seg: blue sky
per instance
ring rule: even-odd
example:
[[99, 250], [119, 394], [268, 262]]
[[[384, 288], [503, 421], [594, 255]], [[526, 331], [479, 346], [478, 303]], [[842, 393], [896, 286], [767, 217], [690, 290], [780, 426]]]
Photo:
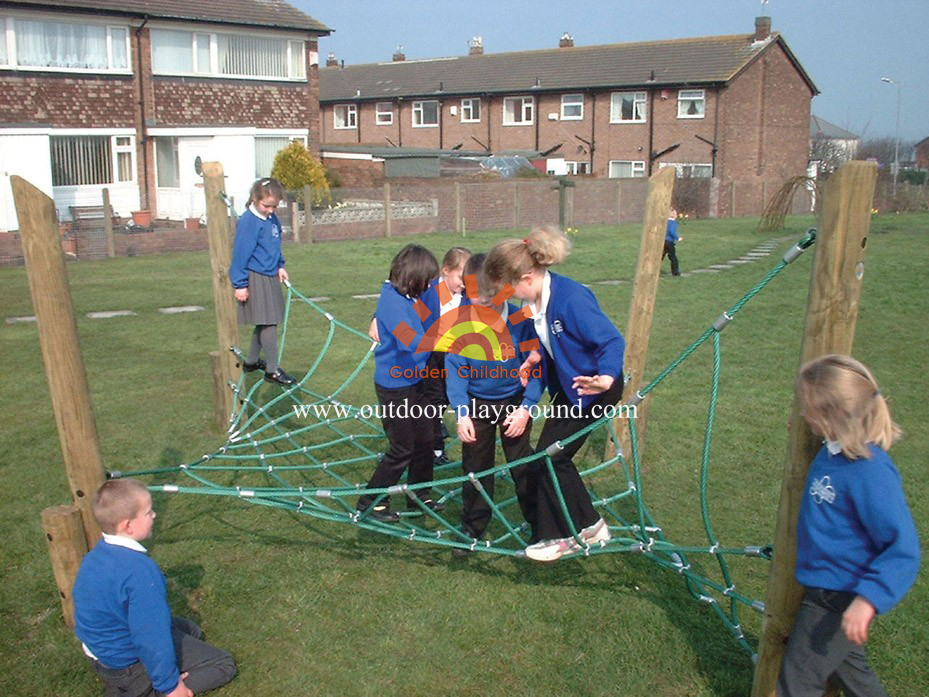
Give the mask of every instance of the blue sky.
[[399, 44], [409, 60], [466, 54], [470, 37], [480, 35], [487, 53], [555, 47], [564, 31], [573, 35], [576, 46], [754, 32], [754, 18], [761, 13], [772, 17], [772, 28], [781, 33], [822, 94], [813, 99], [813, 113], [864, 138], [895, 137], [897, 110], [897, 85], [880, 82], [883, 76], [900, 82], [900, 141], [915, 142], [929, 136], [929, 42], [924, 31], [929, 21], [929, 0], [772, 0], [764, 5], [756, 0], [345, 0], [340, 1], [290, 0], [291, 4], [336, 30], [320, 41], [321, 62], [330, 51], [348, 64], [388, 61]]

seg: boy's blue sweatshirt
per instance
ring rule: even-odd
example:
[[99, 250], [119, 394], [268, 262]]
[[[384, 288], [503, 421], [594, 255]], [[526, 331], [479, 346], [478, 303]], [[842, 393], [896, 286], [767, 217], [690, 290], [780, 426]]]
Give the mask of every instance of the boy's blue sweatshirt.
[[[446, 388], [450, 406], [458, 418], [470, 414], [470, 397], [486, 400], [500, 400], [517, 394], [523, 390], [519, 377], [508, 377], [511, 370], [515, 376], [529, 352], [518, 350], [521, 343], [537, 338], [530, 318], [513, 325], [509, 319], [519, 310], [508, 303], [508, 316], [506, 327], [510, 334], [510, 345], [515, 353], [512, 358], [501, 361], [474, 359], [451, 353], [446, 356]], [[530, 378], [523, 394], [521, 405], [528, 408], [538, 403], [543, 389], [542, 379]], [[490, 377], [487, 372], [496, 367], [507, 370], [507, 376]]]
[[265, 221], [258, 217], [248, 208], [238, 220], [229, 275], [233, 288], [244, 288], [248, 286], [248, 270], [268, 276], [276, 276], [279, 269], [286, 264], [281, 252], [281, 226], [276, 214], [271, 214]]
[[161, 692], [169, 692], [177, 686], [179, 677], [171, 631], [171, 612], [167, 602], [165, 580], [157, 564], [144, 553], [100, 540], [82, 561], [72, 591], [75, 610], [75, 631], [78, 637], [93, 653], [102, 664], [111, 669], [121, 669], [141, 661], [155, 689]]
[[676, 219], [668, 219], [666, 229], [666, 241], [674, 243], [678, 241], [679, 237], [677, 230], [678, 224]]
[[[418, 371], [422, 370], [431, 352], [427, 351], [415, 352], [424, 335], [423, 323], [413, 307], [416, 300], [401, 294], [387, 280], [382, 286], [375, 314], [380, 341], [375, 351], [375, 384], [387, 388], [397, 388], [410, 386], [420, 382], [422, 378]], [[412, 330], [403, 340], [409, 339], [409, 343], [403, 344], [393, 332], [402, 322]], [[414, 370], [413, 376], [403, 377], [403, 371]]]
[[888, 611], [902, 598], [914, 582], [919, 568], [920, 548], [915, 526], [906, 503], [899, 473], [886, 452], [872, 444], [870, 458], [851, 460], [841, 453], [832, 456], [824, 445], [810, 465], [799, 513], [797, 537], [796, 579], [804, 586], [852, 592], [867, 599], [879, 614]]
[[[623, 380], [622, 373], [625, 342], [621, 334], [601, 309], [593, 293], [578, 282], [550, 271], [551, 283], [549, 302], [546, 311], [546, 319], [556, 372], [560, 385], [548, 385], [550, 393], [561, 389], [572, 403], [579, 403], [583, 409], [598, 398], [599, 394], [580, 396], [571, 387], [574, 376], [610, 375], [615, 380]], [[543, 362], [543, 380], [547, 379], [549, 357], [547, 351], [542, 350]]]

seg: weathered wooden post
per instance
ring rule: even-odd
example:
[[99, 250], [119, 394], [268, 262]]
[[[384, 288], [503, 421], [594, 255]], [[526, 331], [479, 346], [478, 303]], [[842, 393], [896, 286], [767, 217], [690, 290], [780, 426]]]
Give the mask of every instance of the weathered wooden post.
[[61, 603], [64, 620], [69, 628], [74, 629], [74, 611], [72, 590], [81, 560], [88, 550], [88, 542], [83, 529], [80, 511], [75, 505], [62, 505], [44, 509], [41, 514], [43, 529], [46, 535], [53, 572]]
[[211, 372], [214, 381], [213, 392], [218, 425], [222, 428], [226, 427], [234, 406], [234, 396], [227, 384], [236, 382], [238, 375], [236, 357], [229, 349], [238, 344], [238, 333], [234, 293], [228, 276], [232, 249], [232, 234], [227, 208], [223, 198], [225, 194], [225, 181], [222, 164], [216, 162], [202, 163], [206, 204], [208, 241], [210, 255], [213, 295], [216, 318], [218, 343], [218, 355], [211, 359]]
[[293, 240], [295, 244], [299, 244], [301, 241], [301, 236], [300, 205], [295, 196], [294, 196], [290, 203], [291, 220], [291, 224], [293, 235]]
[[[800, 360], [801, 364], [820, 356], [832, 353], [851, 354], [857, 318], [866, 245], [877, 171], [876, 163], [855, 161], [844, 165], [827, 181], [816, 242]], [[802, 596], [802, 589], [794, 577], [796, 550], [796, 524], [808, 467], [820, 444], [799, 414], [795, 399], [790, 419], [788, 446], [775, 532], [774, 553], [769, 576], [760, 646], [751, 697], [773, 697], [784, 651]]]
[[103, 226], [107, 250], [107, 257], [111, 258], [115, 257], [115, 241], [112, 218], [113, 217], [108, 188], [103, 188], [102, 193], [103, 215]]
[[[628, 402], [643, 383], [649, 340], [652, 323], [668, 217], [676, 176], [676, 168], [668, 167], [661, 169], [650, 177], [645, 213], [632, 295], [625, 334], [626, 346], [623, 370], [629, 381], [624, 390], [624, 402]], [[614, 418], [614, 430], [619, 440], [622, 453], [628, 458], [631, 453], [628, 419], [621, 414]], [[636, 407], [636, 431], [639, 449], [643, 450], [647, 410], [650, 399], [646, 398]], [[606, 447], [606, 457], [613, 457], [617, 445], [608, 439]]]
[[[50, 552], [61, 595], [65, 618], [74, 617], [69, 595], [77, 565], [65, 560], [79, 559], [102, 534], [91, 512], [92, 497], [105, 480], [102, 458], [77, 331], [76, 323], [59, 235], [59, 227], [53, 200], [24, 179], [13, 174], [10, 179], [18, 219], [26, 270], [37, 321], [39, 340], [65, 468], [74, 503], [80, 515], [80, 526], [73, 519], [64, 525], [71, 532], [60, 536], [56, 533], [56, 543]], [[59, 515], [49, 511], [42, 516], [56, 526]]]
[[385, 232], [386, 237], [392, 237], [392, 221], [391, 198], [391, 190], [389, 182], [385, 182], [383, 186], [384, 208]]
[[304, 222], [303, 239], [305, 243], [313, 243], [312, 218], [312, 189], [310, 185], [304, 185]]

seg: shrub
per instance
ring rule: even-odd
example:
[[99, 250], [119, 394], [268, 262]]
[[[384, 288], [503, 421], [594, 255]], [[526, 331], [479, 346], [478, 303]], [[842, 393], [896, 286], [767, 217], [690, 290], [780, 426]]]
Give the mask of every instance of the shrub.
[[325, 169], [321, 163], [315, 159], [301, 142], [295, 140], [276, 154], [272, 170], [271, 176], [279, 180], [288, 191], [296, 191], [296, 199], [303, 204], [303, 189], [308, 184], [312, 189], [312, 207], [321, 207], [331, 204], [331, 195]]

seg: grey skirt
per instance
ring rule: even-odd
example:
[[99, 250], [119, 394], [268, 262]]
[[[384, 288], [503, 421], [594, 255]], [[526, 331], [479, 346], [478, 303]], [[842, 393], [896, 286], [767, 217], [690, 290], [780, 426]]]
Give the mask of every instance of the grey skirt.
[[248, 289], [249, 293], [247, 302], [238, 302], [237, 315], [239, 324], [250, 325], [276, 325], [282, 323], [284, 312], [284, 305], [281, 284], [276, 276], [269, 276], [248, 270]]

